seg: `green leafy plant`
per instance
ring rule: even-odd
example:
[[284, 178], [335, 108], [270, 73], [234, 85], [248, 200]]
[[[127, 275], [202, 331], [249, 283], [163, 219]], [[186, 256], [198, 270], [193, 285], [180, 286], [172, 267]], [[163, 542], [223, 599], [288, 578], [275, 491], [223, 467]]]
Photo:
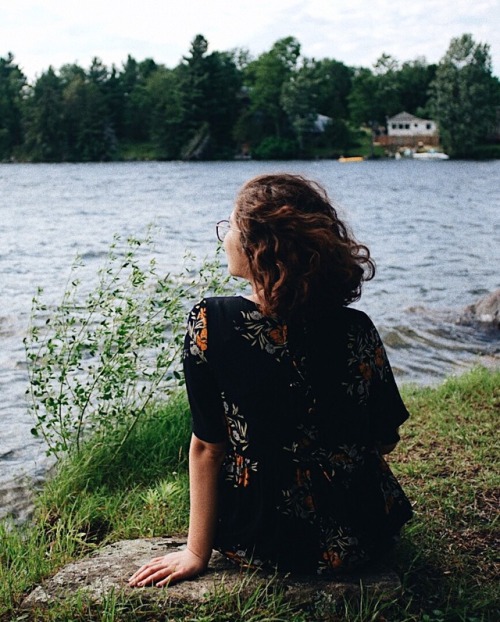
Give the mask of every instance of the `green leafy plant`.
[[120, 431], [113, 435], [118, 450], [128, 438], [139, 419], [153, 401], [164, 401], [172, 390], [183, 382], [180, 370], [181, 356], [187, 311], [194, 301], [209, 293], [221, 293], [230, 277], [223, 276], [217, 256], [211, 261], [206, 260], [200, 269], [195, 269], [194, 258], [187, 256], [180, 272], [163, 276], [158, 274], [151, 236], [144, 240], [128, 239], [125, 244], [116, 236], [104, 265], [98, 272], [98, 284], [93, 290], [85, 293], [86, 281], [79, 278], [83, 264], [78, 259], [73, 266], [68, 284], [60, 304], [50, 310], [42, 300], [42, 289], [33, 299], [31, 322], [25, 344], [29, 375], [30, 408], [36, 419], [32, 434], [44, 438], [48, 452], [57, 458], [80, 450], [86, 440], [99, 443], [110, 430]]

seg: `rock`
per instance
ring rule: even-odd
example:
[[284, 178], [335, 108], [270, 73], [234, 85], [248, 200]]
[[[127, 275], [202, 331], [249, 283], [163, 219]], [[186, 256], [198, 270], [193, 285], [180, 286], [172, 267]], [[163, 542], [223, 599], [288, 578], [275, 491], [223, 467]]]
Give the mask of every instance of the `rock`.
[[500, 328], [500, 289], [499, 289], [481, 298], [477, 302], [466, 307], [458, 322], [464, 324], [476, 323], [485, 324], [495, 328]]
[[172, 538], [152, 538], [120, 541], [106, 546], [84, 559], [69, 564], [28, 595], [22, 604], [23, 608], [36, 608], [46, 605], [55, 599], [60, 600], [79, 592], [96, 602], [100, 602], [104, 596], [113, 590], [127, 596], [140, 595], [142, 601], [155, 601], [159, 603], [194, 604], [200, 603], [212, 594], [237, 589], [240, 594], [250, 593], [258, 586], [274, 581], [285, 591], [287, 599], [297, 605], [359, 594], [361, 585], [381, 595], [392, 596], [399, 592], [401, 585], [398, 577], [393, 571], [386, 569], [371, 570], [338, 578], [322, 578], [314, 576], [292, 577], [288, 575], [275, 575], [251, 571], [241, 571], [220, 554], [214, 552], [208, 571], [198, 578], [161, 589], [152, 587], [140, 588], [129, 588], [127, 581], [129, 576], [144, 563], [150, 559], [185, 546], [185, 540]]
[[190, 161], [202, 159], [203, 157], [207, 155], [207, 151], [209, 147], [211, 138], [209, 124], [204, 122], [189, 143], [182, 148], [181, 159]]
[[12, 482], [7, 482], [5, 487], [0, 488], [0, 519], [10, 518], [15, 525], [21, 525], [30, 519], [33, 513], [33, 489], [27, 485], [15, 484]]

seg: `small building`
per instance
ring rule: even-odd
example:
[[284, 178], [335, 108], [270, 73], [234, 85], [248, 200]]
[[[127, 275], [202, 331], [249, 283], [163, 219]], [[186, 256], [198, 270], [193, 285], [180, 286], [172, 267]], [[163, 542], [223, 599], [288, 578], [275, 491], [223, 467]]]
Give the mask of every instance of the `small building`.
[[332, 122], [332, 118], [328, 116], [320, 114], [317, 114], [315, 119], [314, 124], [312, 131], [315, 133], [324, 133], [328, 125]]
[[428, 119], [423, 119], [404, 111], [394, 116], [387, 119], [387, 123], [386, 134], [379, 136], [375, 139], [378, 144], [387, 148], [390, 153], [406, 147], [410, 148], [437, 147], [439, 144], [439, 136], [437, 124], [435, 121]]
[[415, 137], [415, 136], [422, 137], [436, 136], [438, 133], [437, 125], [435, 121], [420, 118], [406, 112], [402, 112], [392, 117], [387, 119], [387, 132], [388, 136]]

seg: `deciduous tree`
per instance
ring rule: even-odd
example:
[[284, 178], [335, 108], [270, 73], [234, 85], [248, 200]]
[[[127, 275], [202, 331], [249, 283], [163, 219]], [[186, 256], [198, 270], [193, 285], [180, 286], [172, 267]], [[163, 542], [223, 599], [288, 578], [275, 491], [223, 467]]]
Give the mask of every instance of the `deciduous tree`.
[[[314, 147], [320, 142], [326, 147], [337, 148], [342, 152], [347, 146], [349, 133], [345, 121], [347, 114], [347, 99], [351, 82], [351, 69], [336, 60], [324, 59], [319, 61], [304, 59], [302, 66], [292, 73], [289, 80], [283, 85], [281, 98], [282, 106], [288, 115], [296, 133], [302, 153], [307, 156], [308, 146]], [[318, 115], [328, 116], [330, 120], [323, 129], [318, 127]]]
[[149, 76], [146, 83], [146, 88], [151, 106], [150, 137], [160, 157], [166, 159], [174, 159], [179, 157], [184, 139], [183, 123], [184, 113], [178, 68], [172, 70], [161, 67]]
[[248, 89], [250, 100], [250, 105], [247, 115], [248, 122], [251, 126], [251, 132], [255, 143], [267, 136], [273, 136], [279, 139], [286, 136], [287, 130], [289, 125], [288, 116], [283, 108], [281, 96], [284, 87], [291, 77], [295, 69], [300, 53], [300, 43], [293, 37], [287, 37], [277, 41], [269, 51], [262, 54], [254, 61], [248, 64], [245, 71], [245, 82]]
[[440, 136], [444, 147], [452, 156], [463, 157], [473, 154], [474, 149], [486, 136], [495, 120], [496, 109], [500, 104], [498, 93], [498, 80], [492, 76], [492, 64], [489, 45], [475, 42], [469, 33], [451, 40], [448, 50], [438, 65], [435, 78], [431, 85], [432, 97], [431, 104], [434, 115], [439, 125]]

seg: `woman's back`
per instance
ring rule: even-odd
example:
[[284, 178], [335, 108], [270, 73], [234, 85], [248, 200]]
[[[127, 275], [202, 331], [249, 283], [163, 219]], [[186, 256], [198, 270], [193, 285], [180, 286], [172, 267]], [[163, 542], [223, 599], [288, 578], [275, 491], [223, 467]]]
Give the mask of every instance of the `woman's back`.
[[409, 416], [398, 393], [379, 335], [366, 314], [349, 308], [317, 309], [308, 318], [296, 319], [289, 325], [275, 317], [263, 316], [253, 301], [237, 296], [204, 300], [193, 309], [188, 325], [184, 363], [196, 437], [208, 442], [229, 441], [220, 478], [220, 510], [216, 546], [231, 556], [238, 556], [243, 562], [274, 562], [287, 569], [318, 571], [327, 568], [349, 567], [374, 555], [410, 516], [409, 505], [376, 447], [398, 441], [397, 426]]
[[230, 273], [251, 283], [252, 300], [240, 296], [205, 299], [193, 308], [189, 318], [184, 351], [184, 369], [193, 422], [190, 450], [190, 526], [186, 551], [151, 560], [134, 574], [130, 584], [165, 583], [190, 577], [206, 568], [214, 546], [242, 565], [270, 564], [283, 570], [318, 572], [347, 569], [380, 556], [412, 514], [409, 503], [382, 456], [399, 441], [398, 426], [409, 416], [400, 397], [378, 333], [367, 315], [347, 307], [360, 297], [363, 282], [372, 278], [376, 270], [368, 248], [355, 240], [321, 186], [294, 174], [272, 174], [255, 177], [242, 187], [230, 218], [216, 224], [217, 237], [224, 245]]

